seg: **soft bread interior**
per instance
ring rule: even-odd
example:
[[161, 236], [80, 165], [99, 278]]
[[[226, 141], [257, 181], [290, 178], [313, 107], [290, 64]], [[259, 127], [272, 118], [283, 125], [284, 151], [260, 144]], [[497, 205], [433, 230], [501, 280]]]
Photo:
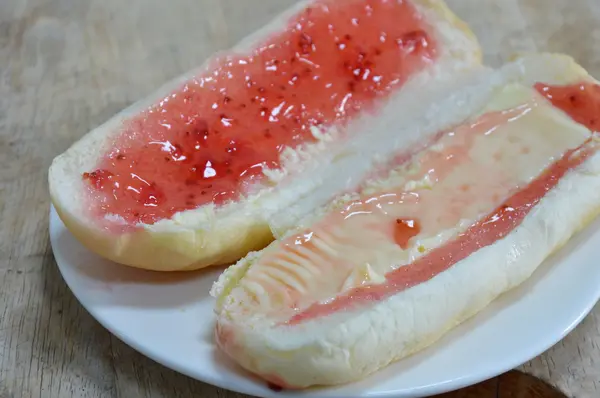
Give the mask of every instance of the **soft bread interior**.
[[[86, 188], [81, 177], [82, 173], [94, 169], [101, 154], [109, 150], [124, 120], [146, 109], [183, 84], [186, 80], [210, 67], [212, 58], [202, 66], [168, 83], [147, 98], [134, 104], [86, 135], [53, 161], [49, 171], [50, 196], [57, 212], [69, 230], [89, 249], [113, 261], [136, 267], [162, 271], [190, 270], [212, 265], [232, 263], [250, 251], [262, 248], [274, 238], [266, 220], [274, 213], [286, 208], [298, 196], [315, 189], [324, 180], [305, 178], [296, 181], [295, 173], [304, 171], [305, 177], [323, 164], [322, 158], [335, 146], [336, 134], [333, 130], [316, 143], [285, 152], [282, 169], [268, 174], [272, 186], [261, 189], [257, 194], [218, 208], [210, 205], [178, 213], [173, 217], [151, 225], [142, 225], [134, 232], [117, 234], [106, 231], [88, 214], [83, 194]], [[450, 12], [441, 0], [413, 0], [414, 5], [432, 27], [441, 51], [438, 61], [432, 66], [414, 76], [398, 94], [400, 103], [406, 102], [418, 92], [424, 98], [413, 112], [420, 112], [425, 109], [429, 97], [434, 102], [450, 90], [456, 74], [463, 70], [475, 67], [480, 61], [480, 52], [476, 39], [464, 24]], [[246, 52], [271, 34], [283, 28], [289, 18], [310, 2], [301, 1], [274, 21], [233, 48], [233, 52]], [[350, 129], [358, 135], [375, 128], [370, 125], [376, 120], [366, 117]], [[400, 111], [402, 116], [398, 120], [404, 123], [417, 118], [409, 111]], [[338, 150], [343, 157], [344, 150]], [[279, 188], [286, 183], [286, 189]]]
[[[344, 383], [359, 379], [395, 361], [430, 345], [450, 329], [478, 312], [499, 295], [525, 281], [544, 259], [560, 247], [600, 212], [600, 157], [597, 153], [561, 179], [558, 185], [545, 195], [519, 226], [505, 238], [479, 250], [429, 281], [406, 290], [387, 299], [352, 310], [340, 312], [292, 326], [276, 326], [273, 320], [263, 314], [243, 311], [244, 303], [236, 302], [231, 293], [243, 282], [244, 274], [267, 252], [275, 249], [273, 245], [258, 253], [253, 253], [225, 272], [214, 286], [212, 292], [217, 298], [217, 338], [221, 347], [243, 367], [285, 387], [293, 388]], [[495, 72], [489, 71], [482, 81], [457, 93], [455, 98], [465, 99], [454, 103], [463, 106], [470, 100], [472, 115], [477, 115], [489, 106], [489, 99], [494, 91], [510, 83], [519, 83], [527, 87], [539, 82], [562, 85], [593, 79], [571, 59], [560, 55], [543, 54], [526, 56]], [[291, 218], [286, 214], [276, 220], [284, 237], [296, 230], [288, 220], [297, 220], [300, 228], [316, 221], [327, 211], [329, 205], [322, 206], [320, 211], [305, 217], [300, 204]], [[501, 109], [512, 104], [508, 101], [491, 106]], [[475, 98], [475, 93], [489, 93]], [[317, 192], [311, 196], [320, 197]]]

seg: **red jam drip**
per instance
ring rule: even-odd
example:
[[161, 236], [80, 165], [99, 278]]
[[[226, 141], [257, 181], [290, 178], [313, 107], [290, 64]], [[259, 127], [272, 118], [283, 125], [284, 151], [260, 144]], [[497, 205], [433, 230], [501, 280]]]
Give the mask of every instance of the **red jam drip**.
[[538, 92], [550, 100], [553, 105], [566, 113], [575, 121], [585, 126], [590, 130], [595, 132], [600, 130], [600, 86], [595, 84], [586, 82], [575, 86], [551, 86], [539, 83], [534, 86]]
[[405, 251], [408, 247], [410, 240], [421, 232], [421, 228], [420, 224], [417, 220], [409, 219], [398, 219], [395, 221], [394, 232], [394, 238], [396, 243]]
[[408, 1], [356, 0], [340, 2], [321, 0], [294, 17], [285, 31], [271, 38], [249, 55], [231, 55], [216, 61], [214, 68], [190, 81], [141, 116], [127, 122], [122, 133], [115, 141], [111, 152], [104, 157], [96, 170], [83, 174], [96, 198], [95, 204], [100, 215], [118, 214], [130, 224], [141, 222], [150, 224], [181, 211], [212, 203], [219, 205], [249, 193], [263, 178], [262, 168], [277, 169], [281, 149], [315, 141], [309, 129], [313, 126], [343, 126], [360, 111], [373, 110], [377, 100], [385, 97], [436, 57], [435, 45], [420, 17]]
[[[317, 303], [298, 313], [286, 323], [296, 324], [369, 302], [379, 301], [405, 290], [430, 280], [480, 249], [493, 244], [513, 231], [548, 192], [556, 186], [566, 173], [580, 165], [591, 155], [598, 151], [591, 138], [579, 147], [568, 151], [527, 186], [516, 192], [499, 207], [482, 220], [476, 223], [455, 239], [433, 250], [409, 265], [401, 267], [387, 274], [385, 282], [381, 284], [358, 287], [324, 304]], [[586, 83], [568, 86], [551, 86], [538, 84], [534, 87], [550, 100], [552, 104], [565, 112], [575, 121], [584, 125], [594, 132], [599, 114], [600, 94], [600, 86]]]

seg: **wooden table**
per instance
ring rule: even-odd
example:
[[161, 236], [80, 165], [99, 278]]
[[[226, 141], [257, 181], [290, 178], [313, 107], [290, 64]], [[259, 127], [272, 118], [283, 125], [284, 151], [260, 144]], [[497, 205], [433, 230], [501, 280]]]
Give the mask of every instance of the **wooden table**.
[[[154, 90], [159, 84], [198, 64], [215, 50], [227, 48], [244, 35], [265, 23], [294, 0], [1, 0], [0, 8], [0, 397], [242, 397], [187, 378], [158, 365], [127, 347], [104, 329], [79, 305], [64, 283], [55, 264], [48, 238], [48, 220], [47, 169], [53, 157], [64, 150], [77, 138], [135, 100]], [[594, 1], [531, 0], [494, 2], [490, 0], [450, 0], [457, 12], [471, 23], [486, 47], [486, 59], [494, 65], [506, 59], [516, 50], [528, 50], [533, 46], [572, 54], [593, 73], [600, 76], [600, 31], [595, 26], [600, 20], [599, 7], [591, 7]], [[524, 365], [521, 369], [551, 383], [571, 397], [600, 397], [600, 306], [577, 329], [548, 352]], [[464, 391], [461, 396], [496, 397], [502, 385], [513, 385], [506, 378], [493, 381], [492, 389]]]

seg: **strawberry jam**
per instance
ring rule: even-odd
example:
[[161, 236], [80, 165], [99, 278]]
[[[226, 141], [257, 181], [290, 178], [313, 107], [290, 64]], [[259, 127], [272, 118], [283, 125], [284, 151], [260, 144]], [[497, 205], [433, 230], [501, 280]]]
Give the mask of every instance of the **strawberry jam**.
[[408, 246], [411, 239], [419, 234], [421, 230], [420, 224], [417, 220], [400, 218], [396, 220], [395, 224], [394, 233], [394, 240], [402, 249], [406, 250]]
[[551, 86], [539, 83], [535, 87], [539, 92], [551, 101], [554, 106], [562, 110], [566, 113], [575, 121], [585, 126], [592, 131], [600, 131], [600, 86], [592, 83], [583, 83], [578, 85], [564, 86]]
[[372, 110], [377, 100], [385, 97], [436, 57], [435, 43], [414, 7], [407, 1], [372, 0], [353, 0], [341, 2], [318, 0], [294, 17], [283, 32], [268, 39], [249, 54], [231, 54], [217, 59], [208, 70], [197, 76], [139, 116], [126, 121], [111, 150], [99, 163], [96, 169], [83, 174], [94, 196], [94, 206], [100, 215], [118, 214], [130, 225], [140, 222], [152, 224], [177, 212], [212, 203], [218, 206], [260, 189], [264, 168], [278, 169], [280, 152], [286, 147], [296, 147], [316, 140], [312, 131], [315, 127], [324, 132], [331, 126], [342, 127], [360, 111]]

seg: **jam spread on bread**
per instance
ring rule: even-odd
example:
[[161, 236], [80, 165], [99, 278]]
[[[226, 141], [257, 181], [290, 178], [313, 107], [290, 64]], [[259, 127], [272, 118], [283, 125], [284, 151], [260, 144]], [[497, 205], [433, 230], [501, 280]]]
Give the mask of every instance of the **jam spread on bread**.
[[330, 127], [341, 128], [359, 112], [372, 110], [378, 99], [384, 98], [436, 57], [436, 45], [413, 6], [408, 1], [354, 0], [340, 2], [321, 0], [313, 3], [293, 18], [286, 29], [269, 39], [249, 54], [229, 54], [218, 59], [205, 71], [185, 83], [179, 91], [172, 93], [141, 115], [125, 122], [122, 131], [115, 139], [111, 150], [95, 169], [82, 175], [91, 189], [94, 203], [100, 215], [117, 215], [128, 224], [144, 223], [151, 224], [179, 212], [211, 203], [218, 206], [251, 194], [265, 178], [264, 169], [278, 169], [282, 150], [313, 142]]
[[[389, 173], [380, 177], [374, 185], [367, 184], [348, 200], [332, 204], [327, 213], [311, 224], [276, 242], [246, 272], [240, 282], [237, 299], [246, 306], [257, 306], [282, 324], [299, 322], [360, 305], [366, 301], [378, 301], [430, 280], [481, 249], [508, 236], [569, 171], [580, 165], [598, 149], [594, 132], [577, 121], [595, 118], [595, 111], [579, 112], [576, 117], [555, 107], [546, 95], [532, 87], [515, 84], [504, 87], [474, 119], [440, 133], [433, 143], [399, 164], [383, 166]], [[597, 90], [582, 90], [589, 95], [597, 95]]]
[[[405, 266], [398, 267], [385, 274], [385, 282], [376, 284], [359, 286], [338, 295], [330, 300], [314, 303], [302, 311], [298, 311], [287, 323], [294, 324], [349, 308], [365, 301], [379, 301], [412, 287], [428, 281], [484, 247], [491, 245], [510, 234], [552, 189], [556, 187], [567, 173], [581, 165], [586, 159], [598, 152], [598, 144], [596, 136], [597, 120], [600, 114], [600, 86], [589, 83], [563, 86], [534, 85], [537, 92], [549, 100], [552, 105], [566, 113], [570, 119], [586, 127], [592, 134], [580, 144], [566, 150], [527, 184], [519, 186], [507, 193], [507, 197], [492, 211], [475, 222], [448, 241], [430, 250]], [[529, 150], [519, 154], [529, 156]], [[522, 134], [532, 133], [523, 129]]]
[[494, 211], [449, 242], [433, 250], [410, 264], [387, 273], [385, 282], [375, 285], [357, 287], [336, 297], [325, 303], [315, 303], [291, 318], [288, 324], [295, 324], [352, 307], [361, 302], [382, 300], [402, 291], [428, 281], [477, 251], [505, 237], [516, 228], [545, 195], [549, 191], [556, 186], [563, 176], [570, 170], [580, 165], [591, 155], [597, 151], [597, 147], [591, 144], [591, 138], [581, 146], [566, 153], [527, 186], [516, 192]]
[[553, 86], [539, 83], [535, 86], [537, 90], [551, 101], [554, 106], [564, 111], [574, 120], [590, 129], [592, 131], [600, 131], [600, 86], [596, 84], [586, 82], [578, 85], [562, 86]]

